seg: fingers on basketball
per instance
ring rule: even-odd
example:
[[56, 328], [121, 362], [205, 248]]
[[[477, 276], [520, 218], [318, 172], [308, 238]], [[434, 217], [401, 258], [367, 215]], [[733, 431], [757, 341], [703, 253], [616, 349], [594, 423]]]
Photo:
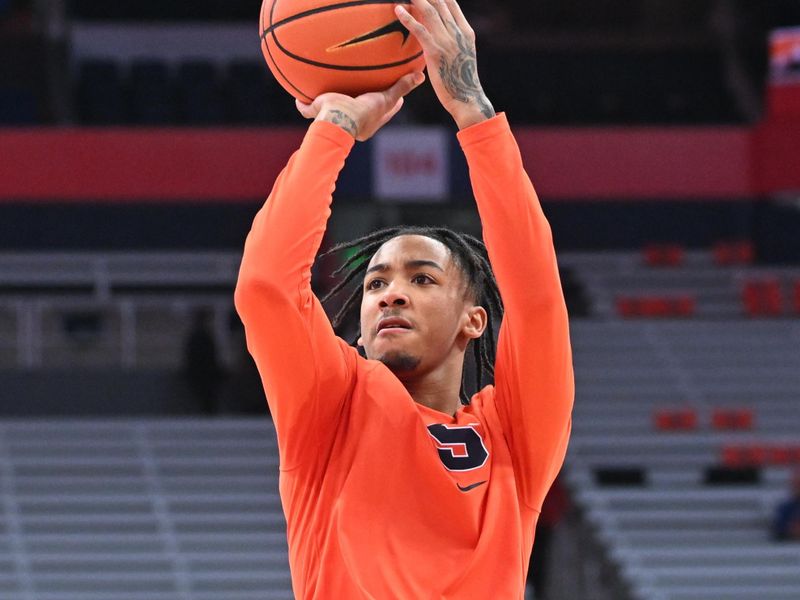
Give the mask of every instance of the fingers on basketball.
[[391, 112], [396, 106], [399, 100], [401, 100], [424, 80], [424, 75], [419, 72], [415, 72], [402, 77], [389, 88], [382, 92], [383, 97], [387, 112]]
[[419, 42], [422, 47], [426, 52], [433, 48], [434, 42], [433, 37], [426, 27], [415, 18], [407, 9], [402, 6], [398, 6], [395, 10], [397, 16], [400, 21]]
[[313, 118], [315, 115], [312, 107], [310, 104], [306, 104], [302, 102], [298, 99], [295, 100], [296, 107], [300, 114], [305, 118]]

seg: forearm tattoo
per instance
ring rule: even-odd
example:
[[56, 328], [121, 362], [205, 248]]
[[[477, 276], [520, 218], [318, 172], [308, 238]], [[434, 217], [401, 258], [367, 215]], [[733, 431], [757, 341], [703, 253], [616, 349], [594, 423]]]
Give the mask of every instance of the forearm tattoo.
[[459, 50], [457, 55], [450, 60], [442, 58], [440, 62], [439, 73], [441, 79], [449, 93], [457, 100], [464, 103], [474, 100], [484, 116], [490, 118], [495, 116], [495, 112], [485, 95], [479, 81], [477, 73], [477, 65], [475, 48], [464, 37], [460, 31], [456, 31], [456, 39]]
[[332, 109], [323, 117], [328, 121], [343, 128], [346, 131], [354, 137], [356, 137], [358, 133], [358, 128], [355, 121], [348, 115], [342, 111], [337, 109]]

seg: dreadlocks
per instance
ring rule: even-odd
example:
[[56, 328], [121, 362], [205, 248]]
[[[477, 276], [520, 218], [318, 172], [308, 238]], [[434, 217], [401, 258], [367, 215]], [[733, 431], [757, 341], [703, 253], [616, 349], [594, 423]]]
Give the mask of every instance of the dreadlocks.
[[[358, 319], [364, 287], [359, 283], [363, 280], [370, 259], [385, 242], [402, 235], [422, 235], [443, 243], [449, 250], [456, 264], [464, 274], [470, 295], [478, 305], [483, 306], [487, 312], [487, 334], [471, 341], [476, 369], [476, 391], [481, 389], [486, 375], [493, 377], [496, 352], [496, 323], [502, 318], [503, 308], [501, 297], [489, 261], [485, 246], [480, 240], [470, 235], [442, 227], [399, 226], [380, 230], [366, 236], [336, 245], [320, 256], [325, 256], [341, 250], [357, 249], [333, 274], [334, 277], [346, 272], [341, 279], [322, 299], [323, 304], [340, 293], [354, 281], [358, 281], [333, 319], [332, 324], [338, 335], [343, 323], [353, 318]], [[470, 398], [465, 389], [466, 368], [462, 376], [460, 396], [463, 405], [469, 404]], [[351, 343], [355, 345], [358, 335]]]

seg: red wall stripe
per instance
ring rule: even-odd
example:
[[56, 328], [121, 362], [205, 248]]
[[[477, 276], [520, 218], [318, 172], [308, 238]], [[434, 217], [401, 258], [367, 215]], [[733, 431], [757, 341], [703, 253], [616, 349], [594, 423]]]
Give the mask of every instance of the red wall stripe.
[[752, 197], [754, 189], [751, 168], [751, 134], [748, 128], [646, 128], [620, 129], [591, 129], [527, 131], [519, 137], [520, 147], [528, 169], [540, 194], [545, 198], [684, 199], [718, 199]]
[[[303, 129], [97, 129], [63, 128], [55, 129], [0, 129], [0, 200], [198, 201], [211, 200], [251, 201], [265, 197], [274, 180], [303, 137]], [[797, 142], [800, 126], [783, 124], [779, 126], [666, 128], [514, 128], [521, 150], [536, 187], [544, 199], [740, 199], [779, 189], [800, 188], [800, 146]]]
[[159, 200], [253, 199], [266, 196], [275, 178], [301, 140], [303, 132], [296, 129], [273, 130], [103, 129], [43, 129], [39, 130], [6, 130], [0, 134], [0, 198], [62, 200]]

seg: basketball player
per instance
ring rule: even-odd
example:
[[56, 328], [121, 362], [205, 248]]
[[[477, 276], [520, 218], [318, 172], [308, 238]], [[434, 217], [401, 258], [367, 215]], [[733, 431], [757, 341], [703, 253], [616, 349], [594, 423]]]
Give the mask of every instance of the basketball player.
[[[336, 319], [358, 310], [361, 331], [357, 341], [366, 358], [336, 334], [310, 286], [310, 268], [323, 238], [335, 183], [355, 140], [368, 139], [400, 109], [403, 97], [422, 81], [422, 74], [407, 75], [387, 91], [354, 97], [325, 93], [309, 105], [297, 104], [302, 115], [314, 119], [301, 146], [278, 178], [247, 239], [235, 299], [246, 328], [249, 348], [259, 367], [275, 423], [280, 454], [280, 492], [286, 518], [293, 587], [296, 598], [334, 600], [522, 599], [536, 521], [545, 495], [562, 464], [567, 445], [574, 388], [567, 318], [550, 231], [504, 115], [496, 115], [477, 78], [473, 33], [455, 0], [413, 0], [410, 12], [398, 6], [397, 17], [421, 43], [434, 92], [460, 128], [458, 139], [466, 155], [489, 256], [477, 239], [441, 228], [386, 229], [357, 241], [360, 249], [344, 267], [357, 286]], [[475, 354], [479, 380], [495, 366], [495, 383], [466, 398], [462, 384], [465, 352]], [[495, 320], [501, 317], [498, 342], [494, 343]]]

